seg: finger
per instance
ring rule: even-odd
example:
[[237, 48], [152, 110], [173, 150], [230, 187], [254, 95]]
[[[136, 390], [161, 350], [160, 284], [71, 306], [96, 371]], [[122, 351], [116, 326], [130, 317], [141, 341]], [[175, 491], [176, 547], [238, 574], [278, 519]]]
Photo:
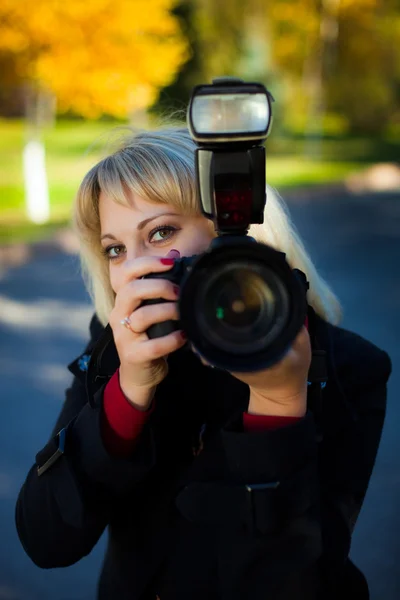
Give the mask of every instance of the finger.
[[172, 258], [176, 259], [180, 258], [180, 253], [179, 251], [175, 249], [171, 249], [166, 256], [166, 258]]
[[172, 320], [179, 321], [179, 314], [177, 302], [168, 302], [153, 305], [143, 306], [134, 311], [130, 317], [130, 326], [133, 331], [137, 333], [143, 333], [152, 325], [165, 321]]
[[137, 355], [140, 354], [140, 361], [145, 362], [152, 361], [166, 356], [182, 347], [186, 342], [186, 338], [181, 330], [180, 330], [162, 337], [144, 341], [140, 345], [140, 350], [139, 354], [137, 346], [132, 357], [127, 356], [127, 359], [133, 362], [137, 361]]
[[[124, 281], [128, 282], [140, 278], [153, 272], [161, 272], [168, 271], [174, 266], [174, 257], [162, 257], [144, 256], [131, 261], [127, 261], [124, 265]], [[165, 265], [165, 261], [169, 261], [169, 263]]]
[[167, 300], [176, 301], [179, 295], [179, 287], [166, 279], [138, 279], [130, 283], [121, 289], [115, 300], [115, 305], [116, 313], [120, 315], [120, 319], [134, 312], [144, 300], [161, 298]]
[[303, 351], [309, 347], [311, 347], [311, 342], [309, 333], [306, 327], [304, 325], [300, 330], [294, 341], [292, 345], [292, 349], [297, 352], [299, 351]]

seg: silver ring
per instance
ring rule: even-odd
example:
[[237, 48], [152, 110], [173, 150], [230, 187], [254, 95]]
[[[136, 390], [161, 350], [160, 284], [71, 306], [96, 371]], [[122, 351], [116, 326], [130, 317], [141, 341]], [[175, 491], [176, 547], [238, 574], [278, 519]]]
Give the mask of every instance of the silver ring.
[[132, 331], [130, 324], [130, 319], [128, 316], [121, 320], [120, 323], [122, 325], [131, 331]]

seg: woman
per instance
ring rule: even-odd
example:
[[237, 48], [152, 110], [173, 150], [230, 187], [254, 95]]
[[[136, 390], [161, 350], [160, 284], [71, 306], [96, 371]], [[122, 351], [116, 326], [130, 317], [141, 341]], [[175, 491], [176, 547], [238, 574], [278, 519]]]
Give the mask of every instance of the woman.
[[[392, 366], [387, 354], [359, 336], [339, 327], [340, 305], [326, 283], [319, 277], [277, 197], [269, 191], [264, 225], [251, 226], [250, 235], [285, 252], [289, 264], [305, 273], [310, 284], [308, 319], [287, 355], [278, 364], [259, 372], [234, 374], [210, 368], [191, 351], [181, 330], [151, 341], [145, 333], [151, 324], [177, 318], [178, 287], [165, 279], [140, 279], [144, 274], [169, 272], [176, 257], [204, 252], [215, 234], [212, 224], [199, 213], [194, 174], [194, 145], [185, 129], [170, 129], [133, 136], [89, 172], [80, 186], [75, 206], [75, 228], [80, 240], [83, 272], [96, 309], [90, 325], [90, 340], [82, 355], [68, 366], [74, 377], [49, 443], [39, 452], [19, 495], [15, 515], [20, 540], [31, 559], [42, 568], [69, 566], [89, 554], [106, 527], [110, 535], [98, 589], [99, 600], [257, 600], [341, 599], [364, 600], [369, 597], [367, 582], [348, 557], [351, 535], [370, 480], [384, 420], [387, 382]], [[170, 302], [141, 306], [143, 299], [162, 298]]]

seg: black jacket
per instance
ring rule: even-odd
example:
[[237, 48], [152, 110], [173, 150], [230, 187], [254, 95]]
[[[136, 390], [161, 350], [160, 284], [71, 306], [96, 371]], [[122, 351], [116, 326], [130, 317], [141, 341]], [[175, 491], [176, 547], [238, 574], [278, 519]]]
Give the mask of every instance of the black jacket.
[[[243, 433], [242, 412], [247, 410], [249, 387], [225, 372], [204, 367], [192, 352], [181, 350], [169, 356], [169, 374], [156, 390], [155, 407], [130, 458], [110, 457], [103, 444], [100, 429], [104, 386], [120, 364], [109, 326], [105, 330], [94, 315], [90, 325], [91, 339], [82, 356], [68, 366], [74, 377], [51, 438], [37, 456], [17, 499], [16, 512], [17, 530], [24, 549], [38, 567], [49, 568], [72, 565], [90, 552], [108, 525], [108, 545], [99, 584], [99, 600], [169, 600], [346, 600], [366, 600], [369, 596], [365, 578], [348, 558], [352, 531], [363, 501], [373, 468], [383, 426], [386, 403], [386, 383], [392, 367], [387, 354], [359, 336], [315, 317], [315, 342], [327, 356], [327, 384], [321, 392], [322, 412], [317, 405], [319, 383], [309, 386], [316, 394], [306, 416], [295, 424], [273, 431]], [[203, 450], [198, 454], [200, 431]]]

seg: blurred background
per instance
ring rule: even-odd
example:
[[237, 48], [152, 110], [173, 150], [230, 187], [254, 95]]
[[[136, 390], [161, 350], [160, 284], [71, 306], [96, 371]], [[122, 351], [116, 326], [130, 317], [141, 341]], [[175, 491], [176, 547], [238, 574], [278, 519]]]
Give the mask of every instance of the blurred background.
[[14, 522], [15, 499], [38, 450], [46, 443], [72, 377], [65, 366], [81, 353], [86, 343], [91, 307], [79, 274], [76, 241], [69, 228], [72, 201], [82, 176], [102, 155], [120, 127], [148, 128], [168, 120], [183, 122], [192, 87], [226, 74], [264, 83], [275, 97], [273, 129], [267, 143], [267, 181], [282, 194], [317, 266], [338, 294], [344, 309], [344, 325], [388, 351], [395, 367], [389, 386], [388, 414], [375, 470], [353, 541], [352, 557], [369, 578], [372, 600], [398, 600], [400, 593], [399, 560], [400, 442], [397, 434], [400, 410], [395, 398], [399, 387], [400, 225], [400, 0], [172, 0], [34, 0], [2, 0], [0, 7], [0, 367], [1, 385], [0, 454], [0, 600], [94, 600], [97, 577], [104, 546], [103, 538], [90, 556], [71, 568], [42, 571], [32, 564], [17, 539]]

